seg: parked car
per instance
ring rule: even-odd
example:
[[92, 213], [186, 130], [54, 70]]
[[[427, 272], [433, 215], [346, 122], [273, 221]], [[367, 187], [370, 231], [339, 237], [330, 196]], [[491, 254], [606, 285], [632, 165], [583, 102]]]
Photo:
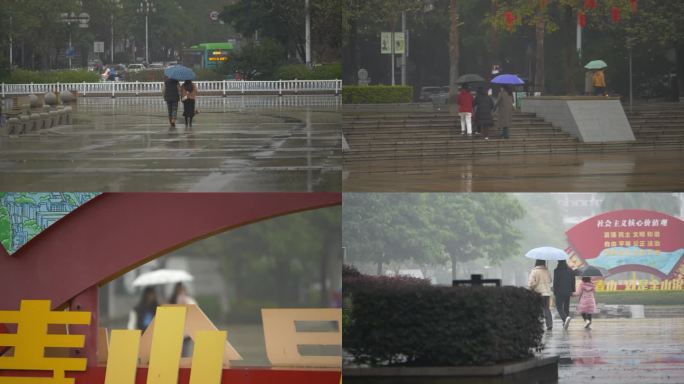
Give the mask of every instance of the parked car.
[[450, 91], [448, 86], [444, 86], [446, 87], [437, 87], [437, 90], [429, 95], [429, 100], [430, 102], [431, 100], [434, 105], [443, 105], [448, 104], [449, 96], [449, 91]]
[[127, 70], [128, 72], [135, 73], [145, 70], [145, 66], [142, 64], [129, 64]]
[[160, 70], [164, 69], [164, 64], [160, 62], [153, 62], [155, 63], [151, 63], [147, 68], [147, 69], [152, 70]]
[[448, 87], [428, 86], [424, 86], [426, 87], [422, 87], [420, 91], [418, 100], [421, 101], [430, 101], [431, 99], [431, 95], [440, 93], [444, 88], [447, 88], [447, 93], [448, 91]]
[[171, 61], [166, 64], [166, 68], [180, 64], [176, 61]]

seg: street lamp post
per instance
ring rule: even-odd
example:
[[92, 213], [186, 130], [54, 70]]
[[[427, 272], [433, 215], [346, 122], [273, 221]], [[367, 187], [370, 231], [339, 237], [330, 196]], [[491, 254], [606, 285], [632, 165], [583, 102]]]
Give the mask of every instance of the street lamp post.
[[305, 59], [307, 67], [311, 67], [311, 29], [310, 6], [310, 0], [305, 0]]
[[149, 65], [149, 38], [148, 25], [149, 27], [148, 18], [150, 13], [155, 13], [156, 9], [152, 0], [143, 0], [140, 4], [138, 9], [138, 13], [144, 14], [145, 18], [145, 60]]

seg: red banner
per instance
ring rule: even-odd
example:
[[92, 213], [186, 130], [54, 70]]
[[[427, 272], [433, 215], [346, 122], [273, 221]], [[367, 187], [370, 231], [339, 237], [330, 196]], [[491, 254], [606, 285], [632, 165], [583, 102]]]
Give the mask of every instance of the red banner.
[[676, 217], [654, 211], [638, 210], [623, 210], [604, 213], [586, 220], [570, 229], [565, 233], [573, 251], [585, 262], [608, 270], [611, 274], [628, 271], [640, 271], [650, 273], [661, 278], [676, 277], [678, 268], [682, 265], [682, 254], [684, 250], [684, 221]]

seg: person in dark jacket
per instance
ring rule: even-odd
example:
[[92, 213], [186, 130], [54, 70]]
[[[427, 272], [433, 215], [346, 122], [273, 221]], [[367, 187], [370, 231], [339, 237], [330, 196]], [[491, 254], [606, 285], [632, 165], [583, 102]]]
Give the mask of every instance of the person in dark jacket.
[[177, 117], [178, 105], [181, 99], [181, 87], [179, 81], [171, 78], [165, 77], [163, 86], [162, 91], [164, 99], [167, 103], [168, 115], [169, 121], [171, 128], [175, 128], [175, 125]]
[[566, 261], [562, 260], [559, 261], [555, 270], [554, 269], [553, 290], [556, 300], [556, 308], [563, 323], [563, 327], [567, 329], [571, 320], [569, 310], [570, 298], [575, 290], [575, 272], [568, 266]]
[[478, 131], [484, 135], [484, 140], [489, 140], [488, 136], [489, 128], [493, 126], [494, 120], [493, 122], [492, 112], [494, 108], [494, 103], [491, 97], [488, 96], [483, 87], [478, 87], [476, 97], [473, 104], [475, 110], [475, 114], [478, 127]]
[[512, 88], [508, 85], [504, 85], [499, 95], [495, 104], [495, 110], [497, 111], [498, 117], [497, 123], [502, 132], [501, 138], [505, 139], [509, 139], [509, 130], [512, 125], [513, 115], [514, 110]]
[[143, 291], [139, 301], [135, 308], [130, 312], [129, 316], [128, 329], [134, 329], [145, 330], [150, 324], [155, 315], [157, 306], [159, 305], [156, 292], [153, 287], [148, 286]]

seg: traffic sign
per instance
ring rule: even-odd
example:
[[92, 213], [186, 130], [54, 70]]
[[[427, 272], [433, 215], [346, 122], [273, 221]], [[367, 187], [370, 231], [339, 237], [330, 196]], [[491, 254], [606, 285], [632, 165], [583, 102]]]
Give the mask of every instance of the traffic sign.
[[104, 42], [99, 41], [95, 41], [94, 44], [94, 53], [104, 53]]
[[71, 46], [67, 48], [65, 54], [66, 52], [66, 57], [71, 58], [75, 57], [75, 48], [72, 46]]

